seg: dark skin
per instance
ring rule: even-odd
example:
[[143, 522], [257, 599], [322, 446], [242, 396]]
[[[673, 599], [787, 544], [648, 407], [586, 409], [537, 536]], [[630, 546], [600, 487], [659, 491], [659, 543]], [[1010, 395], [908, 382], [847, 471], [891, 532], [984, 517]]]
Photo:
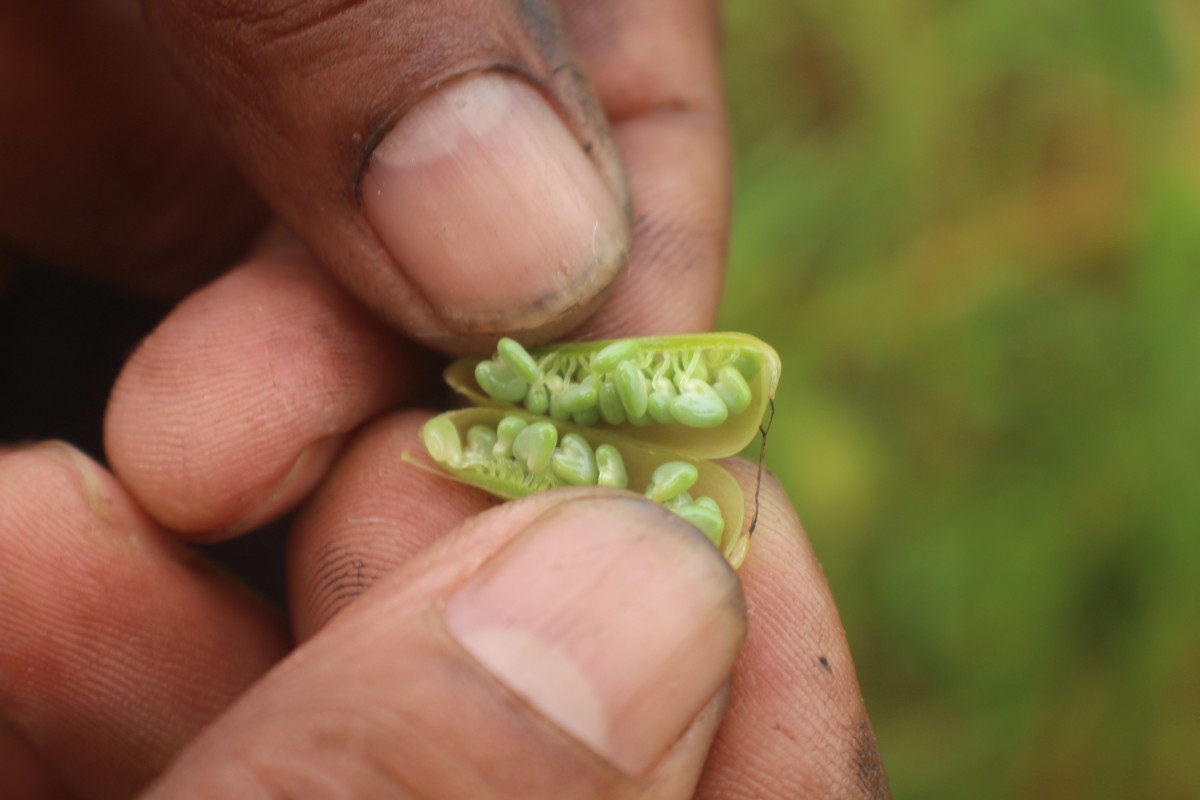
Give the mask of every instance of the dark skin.
[[[144, 20], [120, 1], [67, 4], [4, 3], [0, 10], [0, 62], [26, 80], [0, 89], [0, 129], [0, 240], [10, 249], [179, 305], [129, 358], [112, 392], [104, 425], [108, 471], [65, 444], [0, 448], [0, 771], [20, 797], [234, 796], [655, 797], [887, 796], [887, 787], [842, 628], [819, 566], [781, 487], [766, 474], [754, 547], [735, 577], [698, 534], [643, 502], [589, 489], [553, 493], [504, 505], [400, 461], [429, 412], [412, 408], [438, 378], [430, 353], [480, 350], [510, 332], [529, 342], [704, 330], [714, 324], [728, 228], [729, 163], [718, 68], [716, 4], [691, 2], [309, 3], [146, 0]], [[507, 574], [542, 606], [605, 622], [594, 635], [620, 641], [659, 609], [666, 633], [712, 619], [670, 653], [655, 654], [656, 631], [612, 664], [570, 625], [553, 630], [573, 666], [561, 674], [549, 650], [488, 650], [471, 619], [498, 612], [519, 620], [522, 596], [499, 593]], [[288, 547], [289, 606], [285, 619], [181, 544], [242, 537], [297, 509]], [[564, 596], [546, 563], [577, 565], [569, 586], [593, 587]], [[604, 593], [641, 570], [648, 574], [619, 591], [643, 604], [632, 610]], [[759, 470], [736, 459], [727, 464], [752, 496]], [[560, 555], [528, 565], [518, 555], [540, 548]], [[602, 572], [603, 554], [619, 552], [620, 570]], [[633, 676], [616, 677], [623, 663], [642, 664]]]

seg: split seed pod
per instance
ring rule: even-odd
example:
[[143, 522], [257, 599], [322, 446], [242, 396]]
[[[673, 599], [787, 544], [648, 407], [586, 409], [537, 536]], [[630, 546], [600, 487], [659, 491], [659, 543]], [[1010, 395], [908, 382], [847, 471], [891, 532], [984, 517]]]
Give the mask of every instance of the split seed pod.
[[743, 532], [745, 500], [740, 484], [725, 470], [709, 461], [657, 449], [595, 429], [521, 412], [479, 407], [441, 413], [427, 422], [420, 433], [427, 450], [439, 467], [456, 479], [508, 500], [557, 487], [588, 485], [627, 489], [638, 492], [674, 511], [702, 530], [736, 568], [744, 557], [747, 539]]
[[705, 459], [734, 455], [755, 439], [778, 384], [781, 367], [776, 351], [755, 337], [735, 332], [555, 344], [528, 350], [512, 339], [502, 339], [491, 359], [465, 358], [452, 363], [444, 375], [448, 384], [481, 408], [445, 413], [429, 421], [421, 433], [427, 448], [439, 466], [458, 479], [509, 499], [558, 486], [595, 485], [628, 488], [664, 504], [706, 533], [736, 569], [745, 556], [750, 531], [743, 531], [745, 500], [739, 484], [724, 469]]
[[781, 368], [776, 350], [753, 336], [735, 332], [558, 344], [526, 350], [511, 339], [504, 339], [492, 359], [463, 358], [449, 365], [444, 376], [448, 384], [476, 405], [523, 410], [606, 430], [649, 445], [707, 459], [734, 455], [754, 439], [777, 387]]

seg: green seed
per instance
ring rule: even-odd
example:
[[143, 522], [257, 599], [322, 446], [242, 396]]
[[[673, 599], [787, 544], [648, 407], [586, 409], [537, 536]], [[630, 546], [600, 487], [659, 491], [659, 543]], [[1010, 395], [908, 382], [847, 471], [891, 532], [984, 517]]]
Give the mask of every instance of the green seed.
[[480, 387], [492, 398], [509, 403], [516, 403], [523, 399], [530, 386], [523, 380], [505, 363], [493, 361], [480, 361], [475, 370], [475, 378]]
[[599, 475], [596, 456], [586, 441], [577, 434], [568, 433], [563, 436], [558, 448], [553, 454], [551, 461], [551, 470], [567, 484], [578, 486], [596, 486]]
[[617, 366], [614, 375], [614, 379], [620, 399], [627, 415], [631, 418], [640, 418], [647, 414], [648, 389], [645, 377], [632, 361], [624, 361]]
[[513, 445], [517, 436], [527, 427], [528, 423], [518, 417], [508, 416], [501, 421], [497, 428], [497, 442], [493, 449], [493, 456], [498, 459], [505, 459], [511, 457]]
[[687, 368], [680, 371], [674, 376], [673, 382], [680, 392], [685, 391], [685, 385], [688, 381], [693, 380], [709, 381], [710, 375], [707, 365], [703, 359], [696, 355], [689, 362]]
[[740, 414], [748, 408], [752, 399], [752, 392], [744, 377], [735, 367], [727, 365], [720, 368], [717, 382], [712, 386], [731, 414]]
[[563, 409], [561, 403], [562, 394], [555, 394], [551, 393], [548, 412], [551, 417], [557, 420], [564, 421], [570, 418], [571, 414]]
[[638, 343], [634, 340], [626, 339], [612, 342], [593, 355], [590, 362], [591, 367], [597, 374], [606, 374], [617, 368], [621, 362], [634, 358], [638, 351]]
[[557, 430], [552, 423], [543, 421], [531, 423], [518, 434], [512, 445], [513, 456], [526, 462], [529, 471], [534, 474], [540, 474], [547, 469], [555, 452], [557, 441]]
[[678, 392], [672, 381], [664, 375], [657, 375], [653, 378], [652, 385], [652, 390], [670, 399], [676, 396]]
[[587, 408], [594, 407], [597, 403], [599, 392], [598, 382], [594, 376], [590, 376], [581, 382], [564, 389], [558, 397], [560, 409], [569, 415]]
[[648, 412], [650, 417], [655, 421], [661, 424], [667, 425], [676, 422], [671, 411], [671, 404], [672, 400], [664, 393], [656, 391], [651, 393], [648, 399]]
[[536, 362], [521, 344], [510, 338], [505, 337], [500, 339], [497, 345], [497, 351], [500, 358], [524, 381], [529, 384], [535, 383], [540, 376], [540, 371]]
[[698, 469], [694, 464], [678, 461], [670, 461], [661, 465], [653, 472], [650, 483], [646, 488], [645, 495], [656, 502], [664, 503], [692, 487], [698, 479]]
[[670, 404], [670, 414], [685, 426], [699, 428], [712, 428], [721, 425], [728, 417], [728, 408], [714, 388], [703, 381], [693, 380], [687, 386], [687, 391], [673, 399]]
[[482, 425], [474, 425], [468, 430], [467, 437], [468, 451], [474, 456], [487, 459], [491, 457], [498, 439], [496, 432], [490, 428]]
[[542, 415], [548, 411], [549, 405], [549, 395], [545, 386], [541, 384], [536, 384], [531, 386], [524, 400], [524, 404], [528, 411], [533, 414]]
[[605, 422], [611, 425], [619, 425], [625, 420], [626, 414], [619, 395], [616, 384], [606, 380], [600, 385], [597, 404], [599, 411]]
[[684, 491], [664, 503], [664, 505], [670, 509], [675, 510], [679, 508], [692, 503], [694, 499], [690, 493], [686, 491]]
[[596, 448], [595, 455], [598, 467], [598, 485], [605, 487], [623, 489], [628, 487], [628, 479], [624, 461], [619, 451], [612, 444], [602, 444]]
[[585, 427], [593, 427], [599, 422], [599, 410], [595, 407], [589, 407], [572, 414], [572, 420], [578, 425]]
[[674, 509], [675, 513], [699, 529], [715, 546], [720, 547], [725, 526], [725, 522], [719, 508], [714, 500], [709, 497], [702, 497], [695, 501]]
[[440, 464], [458, 465], [463, 461], [462, 445], [457, 428], [450, 420], [440, 416], [432, 419], [423, 426], [421, 433], [422, 441], [433, 459]]

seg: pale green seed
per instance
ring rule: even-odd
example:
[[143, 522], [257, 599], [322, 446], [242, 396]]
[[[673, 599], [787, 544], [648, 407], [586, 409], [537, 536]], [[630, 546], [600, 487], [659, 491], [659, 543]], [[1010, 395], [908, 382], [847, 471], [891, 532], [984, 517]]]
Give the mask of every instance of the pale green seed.
[[675, 422], [671, 409], [672, 400], [664, 393], [656, 391], [651, 393], [648, 399], [648, 411], [649, 415], [653, 420], [665, 425]]
[[566, 420], [570, 418], [571, 414], [562, 408], [561, 401], [562, 394], [551, 394], [548, 412], [551, 417], [558, 420]]
[[433, 459], [440, 464], [456, 465], [461, 463], [463, 458], [462, 445], [457, 428], [451, 421], [443, 417], [435, 417], [424, 425], [421, 432], [422, 441]]
[[614, 374], [614, 381], [617, 388], [618, 394], [626, 413], [631, 418], [641, 418], [647, 414], [648, 389], [645, 377], [632, 361], [623, 361], [616, 368]]
[[586, 441], [577, 434], [567, 433], [562, 438], [558, 448], [554, 453], [551, 460], [552, 472], [569, 485], [584, 486], [596, 486], [599, 475], [596, 456]]
[[534, 474], [540, 474], [547, 469], [554, 454], [557, 441], [557, 430], [551, 422], [541, 421], [527, 425], [517, 436], [512, 445], [513, 457], [524, 460], [529, 471]]
[[540, 376], [540, 370], [536, 362], [521, 344], [513, 339], [505, 337], [500, 339], [497, 345], [497, 351], [500, 358], [523, 380], [529, 384], [535, 383]]
[[472, 455], [484, 458], [490, 458], [498, 439], [496, 432], [486, 426], [480, 425], [474, 425], [468, 430], [467, 437], [468, 450]]
[[652, 391], [657, 392], [663, 395], [668, 399], [675, 397], [678, 392], [673, 382], [666, 375], [656, 375], [652, 381]]
[[692, 503], [694, 499], [690, 493], [686, 491], [684, 491], [664, 503], [665, 506], [673, 510]]
[[599, 422], [599, 410], [595, 407], [590, 407], [576, 412], [572, 416], [572, 420], [578, 425], [585, 427], [593, 427]]
[[612, 444], [602, 444], [596, 448], [595, 455], [598, 467], [598, 485], [605, 487], [623, 489], [628, 487], [628, 479], [624, 461], [620, 453]]
[[482, 361], [475, 367], [475, 378], [480, 387], [492, 398], [509, 403], [516, 403], [523, 399], [530, 386], [505, 363], [493, 361]]
[[545, 386], [540, 384], [536, 384], [531, 386], [524, 400], [524, 404], [527, 410], [534, 414], [543, 415], [548, 411], [549, 405], [549, 395]]
[[636, 357], [638, 350], [638, 343], [633, 339], [617, 340], [606, 346], [592, 356], [590, 363], [591, 368], [598, 374], [606, 374], [614, 370], [621, 362]]
[[735, 367], [727, 365], [720, 368], [717, 382], [712, 386], [726, 406], [731, 414], [740, 414], [748, 408], [752, 399], [752, 392], [744, 377]]
[[609, 425], [620, 425], [625, 419], [626, 415], [616, 385], [608, 380], [600, 385], [597, 404], [600, 414]]
[[674, 376], [673, 383], [681, 392], [685, 390], [685, 384], [691, 380], [700, 380], [708, 382], [710, 378], [710, 373], [705, 361], [701, 358], [697, 357], [690, 361], [686, 369], [681, 370]]
[[696, 527], [716, 546], [720, 546], [725, 526], [725, 522], [719, 508], [714, 500], [709, 497], [702, 497], [695, 501], [674, 509], [675, 513]]
[[493, 457], [500, 459], [511, 458], [513, 445], [517, 436], [527, 427], [528, 423], [518, 417], [508, 416], [501, 421], [497, 428], [497, 442], [493, 449]]
[[688, 490], [696, 483], [699, 474], [697, 467], [692, 463], [677, 461], [670, 461], [661, 465], [653, 472], [650, 483], [645, 492], [647, 497], [657, 502], [663, 503]]
[[595, 406], [598, 399], [599, 389], [597, 380], [592, 375], [581, 382], [567, 387], [558, 397], [560, 409], [568, 414], [572, 414], [581, 410]]
[[714, 388], [703, 381], [693, 380], [687, 386], [687, 391], [672, 400], [670, 406], [671, 415], [685, 426], [699, 428], [712, 428], [721, 425], [728, 417], [729, 410]]
[[736, 352], [730, 364], [748, 381], [753, 380], [757, 375], [761, 366], [761, 360], [759, 356], [751, 351], [738, 349]]

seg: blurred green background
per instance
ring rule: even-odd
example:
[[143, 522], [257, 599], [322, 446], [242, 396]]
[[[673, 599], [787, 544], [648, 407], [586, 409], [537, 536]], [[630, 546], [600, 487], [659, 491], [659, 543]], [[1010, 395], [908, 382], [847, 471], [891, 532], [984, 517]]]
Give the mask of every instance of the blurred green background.
[[760, 0], [726, 3], [726, 62], [737, 162], [732, 263], [721, 327], [756, 332], [780, 349], [785, 369], [768, 457], [801, 513], [839, 603], [894, 790], [898, 798], [1195, 798], [1200, 796], [1200, 250], [1200, 5], [1194, 2], [1033, 0]]

